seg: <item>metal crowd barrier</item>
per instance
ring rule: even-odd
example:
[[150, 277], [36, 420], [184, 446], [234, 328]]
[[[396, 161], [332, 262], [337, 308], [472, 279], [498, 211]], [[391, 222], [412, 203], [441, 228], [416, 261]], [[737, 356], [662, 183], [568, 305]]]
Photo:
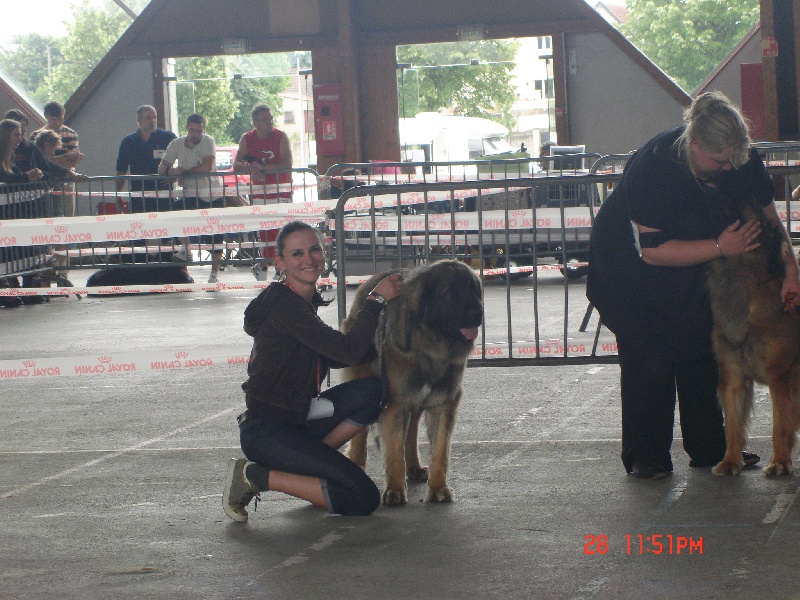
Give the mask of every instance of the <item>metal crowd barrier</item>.
[[762, 157], [762, 158], [768, 166], [791, 166], [800, 164], [800, 141], [782, 141], [780, 142], [756, 142], [753, 145]]
[[[574, 200], [569, 189], [591, 189], [617, 181], [619, 174], [584, 174], [503, 179], [359, 186], [346, 190], [339, 199], [334, 215], [335, 229], [332, 267], [336, 276], [339, 320], [346, 318], [348, 288], [374, 273], [393, 268], [407, 268], [447, 258], [468, 263], [485, 282], [484, 293], [495, 297], [473, 355], [472, 365], [511, 365], [597, 363], [615, 361], [616, 346], [612, 335], [606, 332], [604, 339], [578, 330], [587, 304], [583, 288], [565, 267], [573, 260], [585, 259], [598, 196], [587, 192], [580, 203]], [[552, 279], [544, 286], [534, 274], [554, 270], [564, 273], [554, 295]]]
[[527, 177], [539, 173], [555, 176], [569, 174], [587, 173], [602, 155], [594, 153], [581, 153], [558, 156], [507, 159], [437, 162], [433, 161], [425, 162], [403, 161], [404, 162], [376, 161], [365, 163], [341, 163], [332, 165], [321, 180], [322, 187], [330, 189], [330, 197], [337, 197], [352, 187], [375, 185], [442, 182]]
[[[144, 243], [145, 261], [150, 260], [148, 239], [155, 239], [156, 259], [172, 264], [159, 254], [167, 247], [174, 251], [177, 237], [255, 232], [279, 227], [298, 218], [328, 229], [329, 266], [336, 283], [340, 320], [346, 316], [348, 296], [355, 285], [377, 271], [452, 258], [469, 264], [485, 282], [484, 289], [494, 303], [477, 344], [472, 364], [488, 365], [568, 364], [616, 361], [616, 341], [588, 310], [580, 275], [585, 271], [590, 231], [596, 211], [619, 179], [626, 156], [597, 159], [592, 173], [559, 174], [535, 173], [523, 177], [354, 186], [337, 199], [177, 211], [173, 203], [185, 196], [178, 187], [159, 191], [117, 192], [118, 183], [143, 182], [145, 178], [93, 178], [85, 182], [42, 190], [35, 186], [7, 188], [0, 247], [8, 258], [17, 246], [29, 252], [32, 262], [11, 269], [40, 268], [44, 247], [62, 244], [82, 256], [106, 256], [104, 264], [113, 264], [110, 255], [122, 255], [129, 247], [135, 256], [144, 252], [136, 243]], [[124, 211], [119, 206], [134, 199], [167, 200], [166, 210], [138, 214]], [[793, 233], [800, 234], [800, 202], [779, 203], [779, 211]], [[262, 191], [240, 185], [224, 192], [223, 197], [258, 201]], [[55, 217], [57, 199], [74, 194], [77, 217]], [[770, 173], [788, 178], [800, 175], [800, 165], [769, 166]], [[225, 247], [261, 251], [264, 241], [225, 241]], [[253, 263], [253, 255], [226, 260], [227, 264]], [[191, 243], [199, 252], [214, 244], [198, 240]], [[535, 277], [547, 271], [560, 271], [565, 277]]]
[[[71, 269], [96, 268], [109, 265], [148, 266], [164, 266], [187, 261], [204, 266], [218, 260], [213, 255], [222, 251], [222, 265], [248, 265], [260, 261], [268, 243], [260, 233], [260, 224], [255, 220], [247, 227], [226, 227], [206, 217], [208, 209], [257, 207], [277, 203], [299, 203], [312, 202], [318, 199], [318, 174], [310, 169], [293, 169], [279, 172], [289, 174], [291, 181], [284, 183], [252, 183], [247, 176], [225, 172], [193, 175], [189, 177], [128, 176], [120, 177], [106, 176], [92, 177], [80, 182], [57, 182], [50, 187], [43, 203], [45, 208], [36, 216], [43, 218], [90, 217], [100, 220], [112, 219], [122, 215], [142, 215], [141, 219], [130, 220], [127, 230], [108, 232], [99, 238], [84, 232], [71, 237], [56, 232], [42, 237], [42, 242], [50, 247], [48, 251]], [[147, 227], [148, 223], [153, 224], [153, 215], [184, 216], [185, 226], [175, 235], [165, 235], [162, 227]], [[189, 253], [184, 252], [187, 239]]]
[[[0, 228], [0, 280], [39, 272], [48, 269], [46, 248], [42, 246], [19, 244], [15, 235]], [[34, 219], [44, 215], [45, 207], [47, 203], [47, 189], [45, 185], [38, 184], [0, 184], [0, 222], [21, 219]]]

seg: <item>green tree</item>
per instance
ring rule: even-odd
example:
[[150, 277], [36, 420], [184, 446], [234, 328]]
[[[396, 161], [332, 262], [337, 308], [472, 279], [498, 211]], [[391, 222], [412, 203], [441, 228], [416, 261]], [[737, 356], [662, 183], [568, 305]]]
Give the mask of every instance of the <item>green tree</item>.
[[406, 109], [405, 116], [414, 116], [409, 107], [422, 111], [437, 111], [441, 109], [452, 109], [455, 114], [481, 117], [500, 115], [500, 120], [507, 124], [512, 124], [511, 107], [515, 99], [515, 93], [511, 81], [519, 42], [515, 40], [484, 40], [480, 41], [400, 46], [397, 50], [398, 63], [411, 64], [411, 68], [402, 70], [398, 75], [401, 110]]
[[235, 114], [237, 106], [226, 71], [223, 57], [214, 56], [177, 59], [175, 71], [179, 81], [177, 86], [178, 121], [182, 132], [189, 114], [196, 112], [204, 116], [207, 121], [206, 132], [215, 138], [217, 145], [226, 145], [233, 141], [226, 132], [228, 124]]
[[[251, 111], [253, 106], [260, 103], [267, 104], [275, 115], [279, 115], [283, 108], [283, 98], [277, 95], [290, 85], [290, 78], [287, 73], [294, 62], [290, 65], [290, 58], [295, 59], [294, 54], [269, 54], [247, 55], [226, 58], [227, 73], [231, 78], [231, 88], [236, 104], [236, 110], [226, 129], [227, 138], [237, 142], [243, 133], [252, 129]], [[234, 73], [242, 75], [242, 79], [232, 79]], [[301, 56], [301, 69], [305, 59]]]
[[12, 81], [28, 96], [33, 100], [42, 104], [47, 101], [47, 96], [40, 96], [36, 92], [50, 72], [61, 64], [64, 60], [58, 45], [57, 38], [50, 36], [42, 36], [36, 33], [32, 33], [12, 38], [15, 47], [11, 49], [0, 49], [0, 69], [7, 78]]
[[111, 11], [110, 7], [98, 8], [90, 5], [88, 0], [84, 0], [81, 5], [76, 5], [73, 11], [74, 20], [67, 25], [68, 34], [58, 43], [58, 49], [65, 60], [52, 69], [52, 76], [46, 77], [35, 93], [37, 97], [64, 102], [68, 99], [102, 59], [131, 22], [127, 15], [119, 9]]
[[759, 0], [627, 0], [627, 6], [630, 10], [628, 20], [621, 28], [622, 32], [685, 90], [691, 91], [699, 85], [755, 24], [760, 17]]

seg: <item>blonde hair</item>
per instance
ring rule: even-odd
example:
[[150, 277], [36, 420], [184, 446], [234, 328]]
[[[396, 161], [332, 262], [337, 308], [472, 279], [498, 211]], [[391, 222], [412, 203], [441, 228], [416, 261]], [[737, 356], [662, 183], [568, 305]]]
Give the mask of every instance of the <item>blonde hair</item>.
[[59, 135], [55, 132], [51, 130], [43, 130], [35, 137], [35, 145], [47, 156], [45, 149], [49, 146], [58, 146], [61, 142]]
[[684, 112], [685, 130], [676, 142], [682, 155], [685, 157], [689, 142], [696, 141], [704, 152], [719, 153], [729, 148], [734, 149], [731, 158], [731, 167], [736, 168], [740, 167], [748, 161], [751, 143], [747, 122], [737, 107], [722, 92], [707, 92], [697, 97]]
[[21, 130], [21, 126], [19, 122], [11, 119], [3, 119], [0, 123], [0, 170], [7, 173], [11, 173], [13, 169], [11, 160], [15, 147], [11, 147], [11, 135], [13, 131], [17, 129]]

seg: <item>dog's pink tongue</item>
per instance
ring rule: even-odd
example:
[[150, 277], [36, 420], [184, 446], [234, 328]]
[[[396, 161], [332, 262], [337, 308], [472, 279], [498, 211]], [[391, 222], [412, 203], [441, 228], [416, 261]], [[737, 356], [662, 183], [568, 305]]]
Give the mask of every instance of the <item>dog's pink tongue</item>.
[[459, 330], [465, 338], [469, 340], [473, 340], [477, 338], [479, 329], [478, 327], [472, 327], [468, 328], [463, 328]]

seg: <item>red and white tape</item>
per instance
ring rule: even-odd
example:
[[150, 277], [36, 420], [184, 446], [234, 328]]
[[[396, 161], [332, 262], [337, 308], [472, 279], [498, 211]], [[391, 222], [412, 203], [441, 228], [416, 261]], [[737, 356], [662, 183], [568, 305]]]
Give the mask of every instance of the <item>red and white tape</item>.
[[[217, 348], [154, 352], [148, 351], [109, 353], [68, 357], [24, 358], [9, 360], [0, 360], [0, 380], [23, 380], [50, 377], [88, 377], [98, 375], [134, 373], [191, 369], [205, 369], [222, 366], [245, 365], [249, 362], [249, 348]], [[538, 355], [544, 357], [557, 357], [565, 355], [563, 340], [552, 339], [542, 343], [537, 347], [534, 343], [522, 342], [512, 344], [512, 358], [529, 358]], [[484, 351], [480, 345], [475, 346], [470, 358], [500, 359], [509, 357], [509, 347], [505, 344], [487, 344]], [[585, 356], [591, 348], [593, 340], [587, 335], [585, 340], [569, 340], [566, 347], [567, 356]], [[607, 355], [617, 353], [616, 341], [610, 338], [597, 345], [600, 353]]]
[[[83, 296], [88, 295], [105, 296], [127, 294], [174, 293], [185, 292], [213, 292], [255, 290], [262, 290], [273, 282], [254, 281], [231, 284], [220, 282], [213, 284], [203, 283], [103, 286], [83, 287], [29, 288], [0, 288], [0, 296], [15, 297], [47, 296], [56, 297], [71, 295]], [[542, 265], [484, 269], [482, 273], [484, 280], [505, 277], [507, 273], [511, 275], [531, 273], [541, 271], [562, 270], [563, 266], [556, 264]], [[345, 277], [345, 284], [349, 286], [360, 285], [369, 279], [372, 275], [354, 275]], [[325, 291], [338, 286], [335, 278], [323, 277], [318, 280], [318, 286]], [[588, 266], [588, 263], [571, 263], [570, 267]], [[481, 271], [475, 271], [479, 276]]]

